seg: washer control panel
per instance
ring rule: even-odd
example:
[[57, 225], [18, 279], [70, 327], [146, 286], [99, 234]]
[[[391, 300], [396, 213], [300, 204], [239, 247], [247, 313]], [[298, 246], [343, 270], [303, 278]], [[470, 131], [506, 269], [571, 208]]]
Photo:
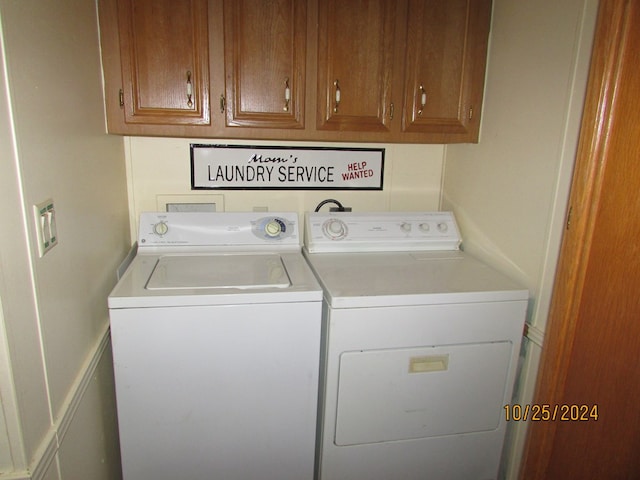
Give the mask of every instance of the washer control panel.
[[369, 213], [341, 212], [319, 213], [307, 213], [305, 221], [305, 248], [310, 252], [403, 251], [420, 250], [458, 250], [462, 240], [452, 212], [391, 212]]
[[298, 233], [298, 215], [294, 212], [265, 213], [261, 212], [218, 212], [147, 212], [141, 214], [138, 235], [138, 248], [151, 247], [176, 246], [222, 247], [235, 246], [247, 247], [252, 245], [264, 248], [266, 244], [294, 246], [300, 247], [301, 243]]

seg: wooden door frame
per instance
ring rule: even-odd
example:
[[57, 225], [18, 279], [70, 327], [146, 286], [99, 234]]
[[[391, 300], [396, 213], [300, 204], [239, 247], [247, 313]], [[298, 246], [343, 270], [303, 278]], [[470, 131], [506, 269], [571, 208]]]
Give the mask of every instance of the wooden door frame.
[[[627, 21], [627, 12], [633, 0], [601, 0], [599, 6], [588, 82], [575, 167], [567, 212], [566, 228], [563, 238], [555, 280], [553, 296], [534, 398], [534, 404], [558, 404], [562, 403], [575, 338], [579, 323], [578, 315], [599, 204], [601, 199], [603, 179], [609, 157], [609, 137], [616, 112], [616, 89], [621, 80], [621, 60], [624, 55], [625, 39], [631, 26]], [[545, 479], [554, 444], [557, 427], [557, 422], [530, 422], [519, 479]]]

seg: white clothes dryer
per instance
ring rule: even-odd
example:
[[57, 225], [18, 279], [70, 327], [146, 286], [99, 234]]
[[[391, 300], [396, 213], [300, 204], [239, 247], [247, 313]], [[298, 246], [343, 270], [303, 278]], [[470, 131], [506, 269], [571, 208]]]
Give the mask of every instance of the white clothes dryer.
[[504, 405], [510, 402], [527, 306], [528, 291], [458, 248], [461, 240], [454, 217], [448, 212], [400, 213], [351, 213], [307, 213], [305, 228], [305, 254], [324, 290], [317, 478], [324, 480], [496, 480], [506, 428]]
[[213, 479], [236, 480], [297, 480], [313, 478], [316, 426], [322, 291], [302, 255], [297, 213], [146, 213], [141, 215], [137, 254], [108, 299], [110, 317], [123, 474], [125, 480], [190, 480]]

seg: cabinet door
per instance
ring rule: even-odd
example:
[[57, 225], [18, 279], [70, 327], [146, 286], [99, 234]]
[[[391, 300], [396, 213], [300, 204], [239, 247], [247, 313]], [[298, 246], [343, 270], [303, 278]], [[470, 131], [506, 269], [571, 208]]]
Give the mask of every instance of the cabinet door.
[[402, 131], [406, 132], [460, 134], [458, 140], [477, 141], [483, 89], [487, 46], [490, 18], [491, 0], [409, 0], [406, 61], [405, 66], [405, 94]]
[[305, 73], [306, 45], [306, 0], [271, 0], [258, 2], [249, 0], [224, 0], [224, 44], [226, 96], [226, 126], [289, 128], [304, 128]]
[[318, 121], [317, 128], [327, 130], [371, 131], [381, 132], [389, 131], [390, 122], [393, 57], [395, 43], [397, 4], [396, 0], [319, 0], [318, 62]]
[[210, 123], [207, 10], [207, 0], [118, 0], [118, 23], [123, 86], [121, 97], [126, 123], [134, 124], [201, 125]]

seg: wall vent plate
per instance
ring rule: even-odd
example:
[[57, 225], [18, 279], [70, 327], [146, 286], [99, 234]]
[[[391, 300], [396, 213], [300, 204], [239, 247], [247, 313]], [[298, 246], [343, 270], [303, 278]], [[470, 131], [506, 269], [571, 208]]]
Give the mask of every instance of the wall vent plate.
[[224, 211], [224, 196], [219, 194], [163, 194], [156, 196], [157, 206], [157, 211], [164, 212], [172, 211], [179, 212], [186, 212], [190, 211], [199, 212], [220, 212]]
[[33, 206], [34, 211], [35, 231], [36, 229], [38, 251], [39, 257], [42, 257], [58, 243], [57, 228], [54, 203], [52, 199], [49, 199]]

